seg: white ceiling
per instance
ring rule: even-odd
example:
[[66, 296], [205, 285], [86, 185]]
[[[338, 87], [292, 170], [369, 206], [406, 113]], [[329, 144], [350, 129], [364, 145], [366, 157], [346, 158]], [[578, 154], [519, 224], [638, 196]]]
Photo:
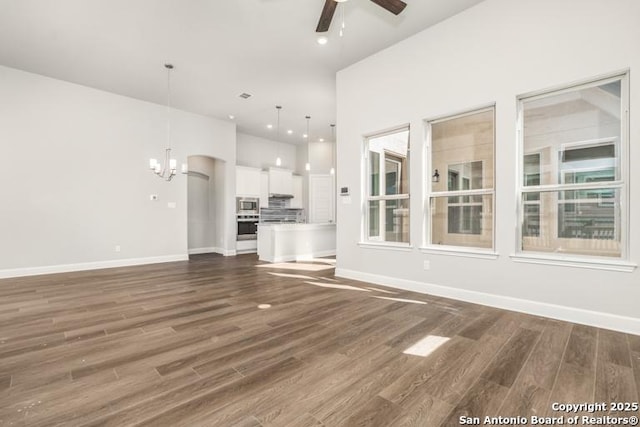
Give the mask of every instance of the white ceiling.
[[[166, 73], [163, 64], [170, 61], [175, 67], [172, 77], [172, 105], [181, 109], [226, 120], [233, 113], [240, 132], [293, 143], [303, 143], [302, 133], [306, 130], [305, 115], [310, 115], [312, 140], [331, 137], [330, 126], [336, 119], [335, 74], [339, 70], [482, 1], [478, 0], [404, 0], [409, 4], [402, 14], [396, 17], [368, 0], [351, 0], [338, 7], [325, 46], [316, 44], [315, 28], [325, 0], [0, 0], [0, 64], [139, 99], [162, 104], [166, 103]], [[276, 123], [276, 104], [282, 105], [280, 135], [266, 128], [267, 123]], [[344, 37], [337, 36], [343, 7], [346, 25]], [[246, 101], [238, 97], [242, 91], [254, 95]], [[287, 128], [295, 131], [291, 136], [286, 133]]]

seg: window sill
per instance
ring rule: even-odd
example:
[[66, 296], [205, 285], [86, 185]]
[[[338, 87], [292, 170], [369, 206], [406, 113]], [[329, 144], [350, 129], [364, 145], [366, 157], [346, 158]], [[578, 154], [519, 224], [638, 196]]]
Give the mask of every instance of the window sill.
[[411, 252], [414, 248], [408, 244], [402, 244], [383, 242], [359, 242], [358, 245], [363, 248], [370, 249], [392, 250], [397, 251]]
[[421, 247], [420, 251], [425, 254], [446, 255], [471, 258], [496, 260], [499, 256], [498, 253], [491, 251], [471, 249], [462, 249], [458, 247], [450, 247], [431, 246], [427, 247]]
[[515, 262], [572, 267], [591, 269], [625, 272], [632, 272], [637, 268], [637, 264], [631, 262], [599, 259], [590, 259], [570, 257], [556, 256], [537, 254], [514, 254], [509, 257]]

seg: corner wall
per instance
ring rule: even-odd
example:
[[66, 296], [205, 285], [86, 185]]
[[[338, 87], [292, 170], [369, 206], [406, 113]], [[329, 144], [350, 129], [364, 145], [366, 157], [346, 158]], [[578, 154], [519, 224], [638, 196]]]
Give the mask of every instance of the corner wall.
[[[148, 168], [149, 158], [162, 158], [166, 141], [166, 107], [5, 67], [0, 67], [0, 145], [3, 155], [4, 182], [0, 189], [1, 208], [0, 213], [0, 277], [86, 269], [187, 259], [187, 178], [179, 173], [170, 183], [160, 180]], [[201, 155], [218, 158], [235, 165], [235, 124], [172, 109], [171, 118], [173, 154], [179, 164], [186, 163], [188, 155]], [[230, 252], [235, 252], [234, 210], [235, 176], [234, 168], [225, 168], [225, 230], [223, 247]], [[158, 201], [149, 201], [152, 194], [158, 195]], [[175, 203], [175, 208], [168, 207], [169, 202]]]
[[[635, 84], [636, 72], [640, 67], [640, 53], [633, 42], [640, 39], [640, 3], [635, 0], [608, 1], [604, 0], [487, 0], [474, 7], [338, 73], [337, 90], [338, 114], [338, 187], [348, 186], [351, 191], [351, 204], [344, 204], [338, 196], [337, 274], [344, 276], [589, 324], [640, 333], [640, 272], [637, 268], [631, 273], [558, 266], [516, 263], [509, 257], [516, 252], [516, 95], [567, 84], [626, 69], [631, 69], [630, 156], [630, 262], [640, 264], [640, 171], [632, 166], [640, 164], [640, 113], [633, 105], [640, 105], [640, 85]], [[418, 248], [423, 244], [424, 120], [463, 111], [496, 102], [496, 259], [481, 259], [422, 253]], [[401, 251], [359, 246], [362, 209], [362, 172], [361, 159], [363, 135], [407, 124], [411, 125], [411, 250]], [[425, 259], [431, 264], [429, 270], [424, 269]]]

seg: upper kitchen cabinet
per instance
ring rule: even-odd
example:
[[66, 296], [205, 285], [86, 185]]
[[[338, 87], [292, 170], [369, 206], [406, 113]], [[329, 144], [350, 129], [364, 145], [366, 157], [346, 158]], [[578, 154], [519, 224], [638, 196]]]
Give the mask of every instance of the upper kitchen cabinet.
[[236, 166], [236, 196], [249, 197], [260, 197], [261, 189], [261, 171], [259, 168], [255, 168], [243, 166]]
[[269, 168], [269, 191], [270, 195], [293, 195], [293, 172], [287, 169], [273, 168]]

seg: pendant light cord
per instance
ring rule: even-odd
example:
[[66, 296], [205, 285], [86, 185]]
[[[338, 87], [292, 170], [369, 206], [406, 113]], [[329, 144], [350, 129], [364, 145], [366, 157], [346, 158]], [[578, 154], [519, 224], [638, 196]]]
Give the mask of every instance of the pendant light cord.
[[173, 67], [171, 64], [166, 64], [165, 66], [167, 69], [167, 127], [167, 148], [171, 150], [171, 137], [170, 116], [171, 94], [171, 71]]

